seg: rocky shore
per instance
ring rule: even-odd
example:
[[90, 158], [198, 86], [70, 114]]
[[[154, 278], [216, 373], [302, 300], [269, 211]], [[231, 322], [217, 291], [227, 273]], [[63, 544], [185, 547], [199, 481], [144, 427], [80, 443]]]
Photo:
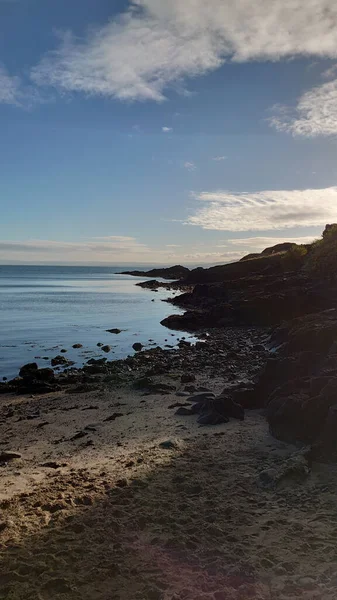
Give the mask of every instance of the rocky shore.
[[75, 369], [62, 354], [55, 357], [53, 366], [41, 369], [34, 363], [24, 365], [16, 379], [0, 383], [0, 598], [11, 600], [41, 599], [128, 600], [245, 600], [252, 597], [262, 600], [334, 600], [337, 590], [336, 525], [337, 462], [335, 385], [337, 378], [337, 316], [335, 272], [331, 268], [331, 249], [336, 246], [337, 227], [328, 225], [320, 243], [301, 247], [278, 246], [234, 264], [183, 272], [175, 282], [147, 281], [144, 285], [152, 291], [161, 285], [174, 286], [181, 294], [169, 300], [187, 311], [164, 320], [166, 326], [197, 333], [199, 341], [191, 343], [182, 335], [178, 348], [144, 348], [138, 343], [134, 355], [124, 360], [89, 359], [82, 369]]

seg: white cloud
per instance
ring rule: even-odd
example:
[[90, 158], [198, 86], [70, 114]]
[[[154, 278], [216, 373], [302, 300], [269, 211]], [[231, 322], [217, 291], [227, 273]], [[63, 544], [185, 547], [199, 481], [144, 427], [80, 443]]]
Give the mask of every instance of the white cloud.
[[312, 236], [297, 236], [295, 235], [291, 237], [284, 236], [282, 237], [270, 237], [272, 236], [256, 237], [242, 238], [228, 239], [224, 244], [218, 247], [225, 247], [229, 244], [230, 245], [239, 246], [245, 250], [260, 251], [264, 249], [281, 243], [288, 242], [299, 244], [308, 244], [314, 241], [318, 237]]
[[184, 168], [189, 171], [191, 172], [195, 171], [197, 167], [193, 161], [186, 161], [184, 164]]
[[337, 64], [334, 64], [329, 68], [325, 70], [322, 74], [322, 77], [325, 79], [332, 79], [336, 76], [337, 72]]
[[10, 76], [4, 68], [4, 67], [0, 65], [0, 103], [16, 105], [18, 104], [18, 99], [20, 92], [20, 80], [18, 77]]
[[162, 130], [164, 133], [168, 133], [172, 131], [172, 129], [173, 128], [164, 126], [163, 128], [162, 126]]
[[333, 0], [279, 0], [235, 0], [210, 0], [206, 3], [202, 0], [134, 0], [128, 11], [100, 27], [92, 29], [80, 39], [69, 32], [63, 34], [58, 48], [46, 55], [32, 71], [31, 76], [36, 83], [55, 87], [62, 92], [81, 92], [127, 100], [146, 100], [163, 101], [168, 86], [179, 85], [184, 78], [201, 75], [217, 68], [226, 61], [243, 62], [254, 60], [262, 61], [301, 56], [337, 58], [337, 3]]
[[189, 216], [186, 224], [199, 226], [205, 229], [236, 231], [263, 231], [296, 227], [322, 226], [329, 222], [337, 222], [337, 186], [323, 189], [261, 191], [252, 193], [234, 193], [225, 191], [205, 192], [191, 195], [203, 205], [197, 208], [194, 215]]
[[213, 157], [212, 160], [218, 162], [226, 160], [227, 157], [225, 156], [215, 156], [217, 157]]
[[337, 79], [316, 87], [301, 96], [295, 108], [284, 106], [275, 106], [273, 110], [274, 114], [269, 120], [270, 125], [277, 129], [278, 131], [290, 133], [296, 136], [315, 137], [321, 135], [328, 136], [337, 134]]

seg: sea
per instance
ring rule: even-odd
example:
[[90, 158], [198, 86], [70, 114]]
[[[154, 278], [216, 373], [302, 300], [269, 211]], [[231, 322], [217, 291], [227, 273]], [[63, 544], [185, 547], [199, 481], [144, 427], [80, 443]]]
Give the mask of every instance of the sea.
[[[105, 357], [109, 360], [120, 359], [135, 354], [132, 345], [140, 341], [147, 349], [155, 346], [168, 347], [177, 347], [178, 341], [183, 337], [193, 342], [195, 338], [191, 335], [173, 331], [161, 326], [160, 321], [170, 314], [183, 312], [178, 308], [162, 300], [177, 293], [163, 289], [156, 292], [140, 288], [135, 284], [145, 279], [120, 274], [124, 270], [134, 270], [136, 267], [84, 266], [16, 266], [0, 266], [0, 378], [14, 378], [23, 364], [35, 362], [41, 367], [50, 366], [50, 360], [63, 349], [67, 351], [64, 356], [75, 362], [74, 367], [81, 367], [88, 359]], [[107, 355], [97, 344], [110, 345], [111, 350]], [[113, 327], [123, 331], [118, 335], [107, 332]], [[81, 344], [82, 348], [74, 349], [73, 344]]]

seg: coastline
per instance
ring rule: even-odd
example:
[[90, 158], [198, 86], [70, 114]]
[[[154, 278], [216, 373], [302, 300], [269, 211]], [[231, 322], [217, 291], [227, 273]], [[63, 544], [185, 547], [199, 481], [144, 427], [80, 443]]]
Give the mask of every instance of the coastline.
[[[200, 340], [193, 345], [182, 335], [178, 348], [146, 348], [123, 360], [92, 359], [81, 369], [67, 368], [62, 374], [30, 365], [14, 381], [0, 384], [0, 463], [2, 487], [0, 493], [0, 597], [13, 600], [39, 599], [130, 600], [290, 600], [335, 599], [337, 586], [337, 561], [335, 549], [337, 465], [315, 462], [311, 447], [301, 443], [302, 430], [296, 433], [298, 445], [271, 437], [270, 426], [276, 435], [280, 424], [270, 411], [272, 405], [287, 427], [278, 437], [284, 438], [290, 426], [279, 411], [285, 380], [292, 392], [307, 379], [319, 391], [332, 376], [321, 359], [323, 355], [330, 365], [335, 356], [326, 351], [335, 335], [337, 319], [334, 309], [301, 316], [277, 328], [270, 317], [277, 313], [263, 312], [278, 296], [281, 285], [288, 292], [300, 285], [303, 279], [277, 274], [262, 281], [277, 294], [255, 296], [257, 312], [246, 311], [245, 288], [251, 292], [261, 286], [261, 276], [231, 282], [234, 293], [228, 296], [228, 284], [190, 284], [181, 297], [172, 301], [187, 309], [180, 319], [182, 331], [188, 322]], [[245, 322], [247, 316], [258, 316], [256, 325]], [[286, 392], [295, 407], [297, 397]], [[311, 352], [302, 353], [304, 340]], [[176, 282], [177, 289], [182, 291], [184, 283]], [[143, 286], [154, 290], [151, 280]], [[281, 348], [275, 357], [272, 348]], [[323, 373], [316, 372], [318, 361]], [[305, 397], [300, 386], [299, 398]]]

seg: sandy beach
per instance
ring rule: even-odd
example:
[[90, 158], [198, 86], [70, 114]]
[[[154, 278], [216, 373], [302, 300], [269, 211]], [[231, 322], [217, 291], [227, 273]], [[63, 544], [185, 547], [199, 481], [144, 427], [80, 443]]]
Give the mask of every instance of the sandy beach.
[[[283, 469], [298, 452], [297, 448], [272, 439], [262, 411], [246, 411], [245, 421], [234, 420], [217, 426], [199, 427], [194, 416], [177, 416], [172, 405], [187, 399], [178, 395], [185, 386], [180, 383], [180, 373], [155, 377], [156, 381], [176, 384], [177, 391], [164, 394], [147, 394], [124, 385], [114, 390], [72, 394], [61, 392], [39, 396], [2, 396], [0, 433], [1, 449], [19, 453], [22, 457], [1, 463], [0, 520], [1, 557], [0, 598], [15, 599], [153, 600], [292, 599], [335, 598], [337, 589], [337, 509], [336, 505], [337, 467], [314, 464], [309, 475]], [[198, 372], [195, 387], [207, 387], [217, 393], [223, 388], [223, 378], [210, 378], [207, 370]], [[269, 473], [273, 477], [282, 471], [286, 474], [269, 485]]]

